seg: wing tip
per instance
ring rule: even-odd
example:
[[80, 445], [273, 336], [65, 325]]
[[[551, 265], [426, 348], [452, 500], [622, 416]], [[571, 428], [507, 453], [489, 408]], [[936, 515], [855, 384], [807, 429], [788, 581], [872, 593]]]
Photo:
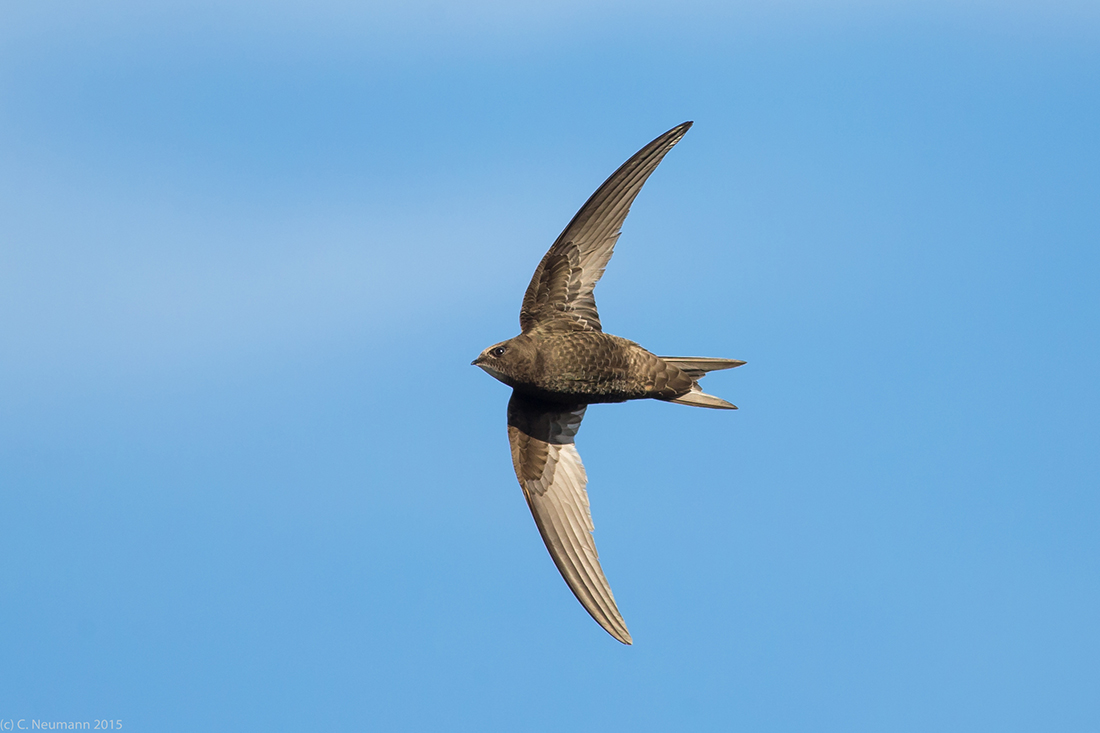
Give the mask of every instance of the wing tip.
[[610, 635], [622, 644], [630, 646], [633, 642], [632, 637], [627, 628], [625, 621], [622, 617], [612, 598], [612, 608], [614, 615], [609, 613], [605, 610], [599, 616], [586, 606], [585, 607], [594, 620]]
[[672, 128], [662, 135], [657, 140], [672, 138], [670, 145], [674, 145], [679, 142], [691, 127], [693, 126], [694, 122], [689, 120], [682, 123]]

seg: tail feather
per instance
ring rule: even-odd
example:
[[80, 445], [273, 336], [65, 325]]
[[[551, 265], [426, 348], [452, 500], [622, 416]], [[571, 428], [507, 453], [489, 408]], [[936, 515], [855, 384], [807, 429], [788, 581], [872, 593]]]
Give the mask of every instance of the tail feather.
[[693, 378], [697, 379], [703, 377], [707, 372], [738, 367], [747, 363], [741, 360], [700, 357], [671, 357], [661, 356], [662, 361], [675, 365]]
[[688, 393], [667, 401], [675, 403], [715, 409], [738, 409], [736, 406], [720, 398], [702, 392], [696, 383]]
[[736, 406], [720, 398], [702, 392], [698, 382], [707, 372], [737, 367], [747, 363], [741, 360], [699, 357], [659, 357], [665, 362], [677, 367], [693, 380], [691, 389], [686, 393], [667, 401], [675, 403], [715, 409], [738, 409]]

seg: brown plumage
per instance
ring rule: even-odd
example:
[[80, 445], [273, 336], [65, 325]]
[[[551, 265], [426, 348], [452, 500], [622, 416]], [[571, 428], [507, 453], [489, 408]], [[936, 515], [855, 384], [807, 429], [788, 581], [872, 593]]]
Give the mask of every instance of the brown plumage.
[[655, 139], [626, 162], [587, 201], [539, 263], [525, 294], [520, 314], [521, 334], [485, 349], [473, 363], [514, 389], [508, 408], [508, 432], [515, 471], [537, 525], [554, 562], [576, 597], [605, 630], [624, 644], [633, 643], [598, 561], [586, 489], [587, 477], [573, 442], [588, 404], [648, 398], [717, 409], [737, 409], [734, 405], [701, 391], [698, 382], [707, 372], [744, 365], [740, 360], [687, 357], [658, 357], [631, 341], [603, 332], [592, 292], [610, 258], [632, 201], [665, 155], [683, 136], [693, 123], [687, 121]]

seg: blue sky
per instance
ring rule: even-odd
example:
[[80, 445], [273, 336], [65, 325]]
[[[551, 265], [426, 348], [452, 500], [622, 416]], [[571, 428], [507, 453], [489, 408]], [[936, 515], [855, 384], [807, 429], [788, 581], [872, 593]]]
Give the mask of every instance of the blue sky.
[[[1100, 416], [1100, 298], [1100, 14], [1091, 3], [693, 3], [449, 4], [428, 1], [384, 8], [337, 3], [37, 3], [0, 9], [0, 620], [0, 719], [123, 720], [127, 731], [304, 729], [465, 730], [1035, 731], [1100, 728]], [[660, 353], [745, 358], [747, 367], [707, 377], [706, 389], [741, 406], [734, 414], [650, 402], [590, 408], [580, 435], [602, 561], [636, 644], [627, 649], [608, 637], [572, 598], [542, 545], [512, 473], [503, 422], [508, 390], [468, 364], [486, 346], [517, 333], [519, 300], [538, 259], [594, 188], [641, 145], [687, 118], [697, 122], [639, 195], [597, 296], [605, 328]]]

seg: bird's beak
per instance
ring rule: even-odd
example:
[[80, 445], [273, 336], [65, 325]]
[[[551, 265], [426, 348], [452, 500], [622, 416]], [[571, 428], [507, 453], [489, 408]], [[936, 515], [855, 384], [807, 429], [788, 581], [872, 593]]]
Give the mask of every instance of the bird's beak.
[[482, 358], [480, 355], [479, 357], [472, 361], [470, 365], [478, 366]]

